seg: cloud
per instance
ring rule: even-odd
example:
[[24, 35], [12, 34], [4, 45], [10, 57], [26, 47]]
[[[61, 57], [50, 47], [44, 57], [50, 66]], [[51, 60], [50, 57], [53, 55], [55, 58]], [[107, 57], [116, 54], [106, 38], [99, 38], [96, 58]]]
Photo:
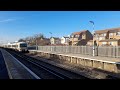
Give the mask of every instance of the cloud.
[[17, 20], [15, 19], [6, 19], [4, 20], [0, 20], [0, 22], [7, 22]]
[[14, 20], [25, 19], [22, 17], [14, 17], [10, 19], [8, 19], [0, 20], [0, 23], [3, 22], [16, 21]]

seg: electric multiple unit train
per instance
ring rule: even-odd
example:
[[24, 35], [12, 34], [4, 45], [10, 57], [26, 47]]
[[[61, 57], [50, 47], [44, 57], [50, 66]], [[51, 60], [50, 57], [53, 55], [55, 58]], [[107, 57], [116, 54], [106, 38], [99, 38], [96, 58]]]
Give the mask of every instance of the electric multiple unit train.
[[9, 43], [4, 45], [5, 48], [8, 48], [16, 50], [22, 52], [27, 52], [28, 50], [27, 43], [25, 42], [15, 42], [13, 43]]

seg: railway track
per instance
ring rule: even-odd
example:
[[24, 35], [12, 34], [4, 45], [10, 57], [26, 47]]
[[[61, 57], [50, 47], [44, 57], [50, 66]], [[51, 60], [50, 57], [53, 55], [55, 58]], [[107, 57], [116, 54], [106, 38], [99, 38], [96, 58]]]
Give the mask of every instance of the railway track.
[[98, 69], [95, 69], [96, 72], [101, 72], [107, 74], [106, 78], [104, 79], [120, 79], [120, 73], [115, 73], [102, 70]]
[[31, 57], [27, 56], [22, 53], [10, 50], [6, 50], [10, 53], [22, 63], [28, 67], [30, 69], [37, 75], [42, 79], [90, 79], [86, 77], [75, 73], [64, 69], [59, 67], [57, 67], [48, 63], [41, 61]]

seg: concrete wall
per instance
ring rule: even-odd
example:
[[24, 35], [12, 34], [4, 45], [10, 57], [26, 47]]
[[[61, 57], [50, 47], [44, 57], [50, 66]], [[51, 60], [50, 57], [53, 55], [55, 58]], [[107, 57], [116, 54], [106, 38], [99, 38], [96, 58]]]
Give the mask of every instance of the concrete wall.
[[[90, 59], [82, 58], [76, 56], [75, 58], [75, 56], [71, 56], [62, 54], [48, 53], [42, 52], [38, 52], [38, 54], [42, 57], [46, 58], [47, 59], [54, 60], [58, 60], [67, 61], [74, 64], [79, 64], [85, 66], [91, 67], [104, 70], [117, 73], [118, 71], [119, 69], [120, 71], [120, 65], [116, 64], [117, 63], [106, 62], [102, 60], [101, 61], [97, 60]], [[35, 53], [31, 51], [30, 53]]]

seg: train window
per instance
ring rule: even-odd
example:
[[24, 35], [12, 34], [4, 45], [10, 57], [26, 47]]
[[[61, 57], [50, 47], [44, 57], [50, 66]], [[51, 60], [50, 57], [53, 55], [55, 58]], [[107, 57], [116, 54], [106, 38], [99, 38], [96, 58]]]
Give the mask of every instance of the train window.
[[12, 45], [12, 47], [16, 47], [16, 45]]
[[11, 45], [8, 45], [8, 47], [11, 47]]
[[27, 44], [20, 44], [20, 47], [27, 47]]

